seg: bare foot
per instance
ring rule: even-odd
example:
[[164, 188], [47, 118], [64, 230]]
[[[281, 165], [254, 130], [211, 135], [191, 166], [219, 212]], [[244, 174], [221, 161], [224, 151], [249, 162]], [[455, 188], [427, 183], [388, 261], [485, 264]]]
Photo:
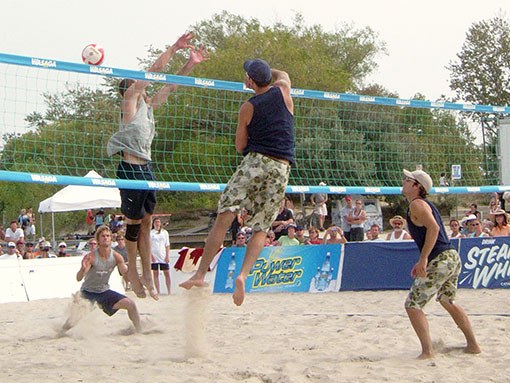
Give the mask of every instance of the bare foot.
[[238, 276], [235, 281], [235, 289], [233, 295], [233, 300], [234, 304], [238, 306], [242, 305], [243, 302], [245, 297], [245, 284], [244, 280], [240, 277]]
[[154, 286], [151, 279], [151, 281], [149, 281], [145, 280], [147, 279], [141, 278], [141, 284], [146, 288], [149, 293], [149, 294], [155, 301], [159, 300], [159, 296], [157, 291]]
[[138, 278], [137, 283], [135, 283], [131, 282], [131, 289], [135, 294], [138, 298], [146, 298], [146, 293], [144, 287]]
[[178, 285], [183, 288], [188, 290], [192, 288], [193, 287], [208, 287], [209, 285], [208, 283], [204, 281], [203, 277], [200, 277], [196, 275], [196, 274], [186, 281]]
[[477, 344], [473, 344], [475, 345], [468, 345], [464, 350], [465, 353], [474, 354], [478, 354], [482, 352], [482, 351], [479, 345]]
[[419, 355], [416, 359], [421, 360], [431, 359], [434, 358], [434, 354], [432, 353], [423, 353]]

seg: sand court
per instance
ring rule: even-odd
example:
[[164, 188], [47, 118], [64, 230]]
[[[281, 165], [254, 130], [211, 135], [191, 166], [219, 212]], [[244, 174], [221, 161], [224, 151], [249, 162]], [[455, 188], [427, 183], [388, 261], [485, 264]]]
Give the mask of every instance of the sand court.
[[86, 311], [78, 325], [62, 337], [57, 332], [67, 317], [72, 298], [63, 298], [3, 304], [0, 313], [0, 340], [3, 358], [0, 382], [18, 382], [247, 382], [251, 383], [286, 382], [510, 382], [509, 330], [510, 316], [509, 293], [505, 290], [459, 290], [458, 302], [467, 310], [483, 351], [482, 355], [463, 354], [464, 338], [451, 319], [437, 302], [431, 302], [426, 309], [437, 354], [434, 360], [422, 361], [415, 360], [421, 349], [403, 308], [406, 291], [375, 291], [311, 294], [307, 293], [249, 294], [242, 307], [234, 306], [229, 295], [195, 289], [179, 295], [163, 296], [159, 302], [137, 299], [144, 329], [144, 334], [134, 334], [126, 313], [122, 311], [109, 318], [98, 309]]

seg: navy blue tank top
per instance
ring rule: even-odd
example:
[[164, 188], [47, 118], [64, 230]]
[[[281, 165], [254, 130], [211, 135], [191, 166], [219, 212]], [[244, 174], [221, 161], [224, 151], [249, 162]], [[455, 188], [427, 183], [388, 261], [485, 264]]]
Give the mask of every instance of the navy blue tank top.
[[[440, 230], [435, 244], [428, 257], [429, 262], [442, 252], [453, 248], [447, 235], [440, 215], [437, 209], [434, 204], [429, 201], [425, 199], [423, 200], [431, 207], [432, 213], [438, 225]], [[408, 226], [410, 233], [417, 245], [421, 253], [421, 251], [424, 245], [427, 229], [423, 226], [418, 226], [414, 225], [410, 217], [408, 207], [407, 214], [407, 220]]]
[[248, 126], [248, 141], [247, 146], [243, 152], [243, 155], [254, 152], [289, 161], [292, 165], [295, 161], [294, 156], [295, 145], [294, 140], [294, 119], [286, 105], [282, 94], [280, 88], [276, 87], [271, 87], [268, 91], [262, 94], [253, 97], [248, 101], [254, 106], [253, 116]]

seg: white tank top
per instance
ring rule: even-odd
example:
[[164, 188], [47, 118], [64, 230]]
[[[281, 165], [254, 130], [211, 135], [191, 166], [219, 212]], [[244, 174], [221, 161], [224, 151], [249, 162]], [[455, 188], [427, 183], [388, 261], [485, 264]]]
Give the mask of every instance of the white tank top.
[[407, 231], [403, 230], [402, 231], [399, 237], [395, 237], [395, 233], [394, 231], [392, 232], [389, 240], [392, 241], [403, 241], [404, 239], [405, 234], [408, 234]]

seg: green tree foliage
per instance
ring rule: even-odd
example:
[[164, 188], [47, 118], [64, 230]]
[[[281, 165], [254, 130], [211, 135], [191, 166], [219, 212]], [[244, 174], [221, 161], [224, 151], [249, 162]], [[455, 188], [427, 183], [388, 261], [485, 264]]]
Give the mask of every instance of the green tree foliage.
[[494, 105], [510, 105], [510, 21], [503, 16], [497, 16], [491, 19], [473, 23], [466, 34], [466, 39], [461, 50], [457, 55], [457, 60], [449, 64], [451, 89], [455, 91], [458, 98], [475, 104]]
[[[503, 14], [487, 20], [473, 23], [466, 34], [466, 39], [461, 50], [457, 55], [457, 60], [449, 64], [450, 76], [450, 88], [456, 92], [457, 98], [474, 104], [495, 105], [510, 105], [510, 21]], [[484, 160], [480, 162], [484, 170], [485, 176], [488, 183], [498, 183], [497, 132], [497, 126], [500, 115], [491, 115], [476, 113], [471, 113], [467, 116], [482, 125], [482, 132], [485, 136]]]
[[[296, 15], [293, 25], [289, 26], [279, 23], [269, 26], [263, 26], [258, 19], [247, 19], [224, 11], [215, 15], [210, 19], [198, 23], [191, 28], [197, 35], [197, 44], [204, 44], [211, 52], [211, 60], [205, 65], [200, 66], [194, 74], [204, 77], [234, 81], [244, 81], [244, 73], [242, 66], [244, 60], [259, 57], [266, 59], [272, 67], [285, 70], [292, 74], [293, 86], [298, 88], [317, 89], [340, 92], [357, 90], [366, 78], [377, 66], [375, 59], [380, 54], [385, 54], [385, 44], [378, 40], [376, 33], [368, 27], [357, 29], [350, 25], [344, 25], [336, 32], [325, 32], [320, 25], [306, 26], [301, 15]], [[141, 60], [145, 68], [163, 51], [151, 48], [148, 59]], [[171, 71], [175, 72], [183, 63], [182, 59], [171, 62]]]

